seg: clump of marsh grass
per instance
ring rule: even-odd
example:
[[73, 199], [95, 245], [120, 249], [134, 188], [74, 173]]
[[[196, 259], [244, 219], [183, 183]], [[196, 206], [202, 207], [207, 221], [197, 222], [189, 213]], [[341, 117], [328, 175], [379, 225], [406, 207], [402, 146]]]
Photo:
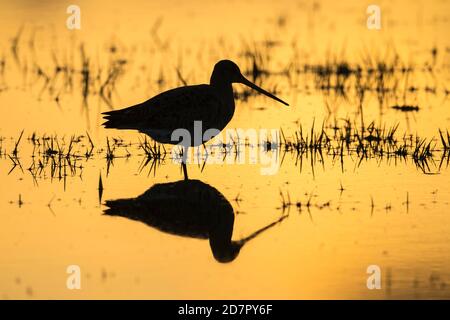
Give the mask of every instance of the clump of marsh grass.
[[309, 157], [313, 164], [316, 159], [320, 159], [322, 163], [325, 155], [340, 159], [342, 166], [345, 154], [349, 156], [354, 155], [359, 158], [358, 165], [364, 160], [368, 161], [372, 159], [385, 159], [389, 160], [401, 158], [405, 160], [410, 159], [420, 169], [426, 173], [431, 171], [430, 164], [434, 161], [436, 153], [440, 153], [441, 157], [447, 157], [448, 153], [449, 137], [440, 132], [443, 150], [440, 150], [436, 147], [435, 138], [428, 139], [413, 135], [404, 134], [401, 137], [398, 133], [399, 124], [388, 127], [386, 125], [378, 126], [373, 121], [363, 128], [347, 119], [343, 121], [340, 125], [335, 123], [331, 126], [323, 125], [317, 132], [314, 128], [314, 122], [310, 130], [305, 131], [301, 125], [290, 137], [286, 137], [285, 133], [281, 130], [281, 141], [280, 148], [285, 153], [294, 153], [301, 164], [304, 157]]

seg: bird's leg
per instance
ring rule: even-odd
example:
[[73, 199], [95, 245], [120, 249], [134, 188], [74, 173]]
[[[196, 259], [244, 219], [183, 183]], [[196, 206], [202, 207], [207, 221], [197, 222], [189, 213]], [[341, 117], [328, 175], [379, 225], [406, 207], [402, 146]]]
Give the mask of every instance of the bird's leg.
[[186, 163], [188, 150], [188, 147], [185, 146], [183, 149], [182, 160], [182, 167], [184, 176], [184, 180], [189, 180], [188, 176]]
[[205, 151], [206, 157], [209, 155], [207, 149], [206, 145], [205, 144], [204, 142], [203, 145]]
[[182, 167], [184, 176], [184, 180], [189, 180], [187, 172], [187, 168], [185, 163], [183, 161], [182, 163]]
[[201, 170], [202, 173], [204, 169], [208, 159], [209, 155], [207, 148], [204, 142], [203, 141], [203, 146], [205, 151], [205, 155], [203, 164]]

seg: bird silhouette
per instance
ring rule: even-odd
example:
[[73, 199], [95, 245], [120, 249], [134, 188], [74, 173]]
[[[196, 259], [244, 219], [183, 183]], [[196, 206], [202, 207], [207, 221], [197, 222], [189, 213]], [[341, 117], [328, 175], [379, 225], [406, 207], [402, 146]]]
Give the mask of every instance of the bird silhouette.
[[[214, 67], [209, 84], [185, 86], [163, 92], [142, 103], [124, 109], [105, 112], [103, 114], [106, 121], [103, 124], [105, 128], [126, 129], [136, 130], [149, 136], [155, 141], [165, 144], [179, 144], [184, 147], [182, 164], [185, 179], [187, 179], [186, 158], [189, 146], [198, 146], [208, 141], [221, 132], [234, 116], [235, 104], [232, 83], [241, 83], [277, 101], [287, 105], [287, 103], [251, 82], [243, 76], [238, 66], [230, 60], [220, 60]], [[190, 138], [180, 135], [174, 135], [177, 129], [184, 130]]]

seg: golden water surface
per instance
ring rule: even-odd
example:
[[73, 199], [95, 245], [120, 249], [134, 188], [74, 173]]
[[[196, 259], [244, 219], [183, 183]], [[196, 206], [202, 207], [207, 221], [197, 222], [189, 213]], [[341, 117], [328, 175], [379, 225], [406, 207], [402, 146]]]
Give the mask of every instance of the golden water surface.
[[[368, 1], [196, 1], [76, 1], [81, 10], [81, 30], [66, 29], [68, 1], [17, 1], [0, 2], [0, 58], [4, 63], [0, 75], [0, 253], [0, 298], [7, 299], [153, 298], [160, 299], [299, 299], [450, 298], [450, 172], [438, 132], [450, 129], [449, 1], [377, 1], [381, 9], [381, 30], [369, 30], [366, 25]], [[105, 130], [99, 113], [136, 104], [168, 89], [187, 84], [208, 83], [213, 64], [222, 58], [234, 60], [244, 70], [252, 70], [253, 61], [248, 52], [256, 53], [258, 63], [272, 72], [259, 84], [290, 103], [289, 108], [258, 94], [236, 101], [236, 113], [227, 128], [282, 129], [285, 136], [292, 139], [300, 126], [306, 131], [327, 124], [362, 121], [358, 100], [352, 90], [345, 96], [319, 89], [311, 74], [299, 72], [298, 76], [286, 77], [285, 70], [346, 60], [353, 65], [365, 65], [377, 61], [401, 61], [398, 65], [414, 68], [407, 78], [399, 75], [398, 94], [380, 106], [376, 91], [365, 95], [362, 104], [364, 122], [387, 128], [397, 125], [397, 138], [413, 134], [432, 141], [435, 150], [424, 171], [410, 159], [366, 158], [362, 162], [356, 154], [347, 154], [341, 159], [325, 153], [319, 160], [307, 155], [300, 162], [295, 153], [271, 151], [280, 167], [274, 175], [261, 175], [264, 164], [236, 163], [187, 165], [190, 178], [202, 181], [205, 192], [219, 192], [232, 207], [232, 239], [238, 241], [267, 226], [271, 226], [244, 244], [230, 263], [219, 262], [208, 239], [170, 233], [133, 219], [105, 214], [105, 201], [136, 198], [155, 185], [183, 180], [181, 168], [168, 157], [151, 168], [138, 144], [145, 136], [133, 131]], [[72, 136], [81, 139], [73, 148], [80, 158], [69, 166], [38, 168], [44, 148], [33, 145], [33, 137], [53, 137], [67, 152]], [[66, 285], [69, 265], [81, 267], [81, 289], [69, 290]], [[381, 289], [367, 289], [368, 266], [379, 265], [381, 272]], [[114, 65], [119, 72], [108, 98], [102, 98], [99, 92]], [[220, 216], [215, 198], [196, 202], [199, 211]], [[54, 76], [55, 64], [73, 66], [73, 84], [65, 83], [64, 75]], [[90, 71], [89, 92], [83, 98], [83, 55]], [[399, 104], [419, 106], [419, 111], [403, 112], [390, 107]], [[114, 160], [108, 159], [108, 143], [116, 145]], [[91, 157], [82, 157], [90, 147], [88, 134], [94, 146]], [[12, 153], [23, 129], [15, 158]], [[236, 92], [244, 93], [242, 85], [235, 85]], [[99, 176], [103, 191], [99, 200]]]

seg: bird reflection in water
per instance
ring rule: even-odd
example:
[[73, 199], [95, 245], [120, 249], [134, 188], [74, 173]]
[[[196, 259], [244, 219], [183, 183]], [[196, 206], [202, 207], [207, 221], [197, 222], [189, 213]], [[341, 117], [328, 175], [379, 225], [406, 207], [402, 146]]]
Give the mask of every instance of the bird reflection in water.
[[266, 230], [274, 226], [287, 217], [285, 214], [275, 221], [240, 240], [234, 241], [232, 239], [235, 215], [231, 204], [218, 190], [211, 186], [198, 180], [183, 180], [175, 182], [159, 184], [154, 185], [141, 195], [135, 198], [112, 200], [107, 200], [105, 204], [108, 208], [103, 212], [107, 215], [123, 217], [142, 222], [161, 231], [179, 236], [203, 239], [209, 239], [210, 245], [214, 258], [219, 262], [224, 263], [233, 261], [238, 255], [243, 246]]

